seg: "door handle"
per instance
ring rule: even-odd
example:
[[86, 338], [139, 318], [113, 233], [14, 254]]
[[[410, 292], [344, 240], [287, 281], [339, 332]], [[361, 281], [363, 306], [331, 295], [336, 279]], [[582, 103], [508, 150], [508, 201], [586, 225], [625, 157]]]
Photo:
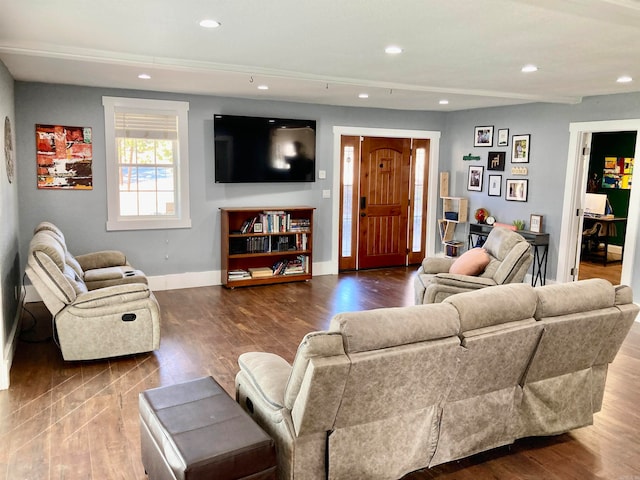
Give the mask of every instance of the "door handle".
[[364, 212], [363, 212], [359, 215], [362, 217], [366, 217], [366, 213]]

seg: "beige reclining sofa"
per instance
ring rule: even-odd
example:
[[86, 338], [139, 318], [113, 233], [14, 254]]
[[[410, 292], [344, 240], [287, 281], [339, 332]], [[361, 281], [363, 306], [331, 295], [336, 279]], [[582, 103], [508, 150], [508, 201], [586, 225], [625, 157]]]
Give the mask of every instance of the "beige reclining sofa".
[[328, 331], [306, 334], [300, 345], [292, 365], [272, 353], [256, 352], [241, 354], [236, 382], [236, 399], [276, 441], [280, 479], [397, 479], [411, 471], [452, 461], [529, 436], [554, 435], [593, 423], [593, 414], [601, 409], [608, 364], [612, 362], [640, 308], [632, 303], [631, 289], [598, 279], [533, 288], [525, 284], [508, 284], [451, 296], [441, 303], [338, 314], [332, 320]]
[[30, 244], [25, 271], [46, 306], [53, 316], [54, 324], [54, 336], [65, 360], [83, 360], [98, 359], [151, 351], [160, 347], [160, 313], [158, 303], [149, 288], [144, 273], [129, 266], [123, 254], [115, 251], [101, 252], [75, 257], [68, 252], [63, 233], [54, 225], [44, 221], [36, 229]]

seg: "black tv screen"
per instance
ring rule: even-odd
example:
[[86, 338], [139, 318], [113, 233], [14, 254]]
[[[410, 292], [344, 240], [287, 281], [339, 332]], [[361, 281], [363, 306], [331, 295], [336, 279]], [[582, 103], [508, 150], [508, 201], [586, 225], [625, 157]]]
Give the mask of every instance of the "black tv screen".
[[214, 115], [215, 162], [215, 183], [296, 182], [315, 182], [316, 134], [316, 122], [312, 120], [286, 119], [269, 117], [257, 117], [226, 115]]

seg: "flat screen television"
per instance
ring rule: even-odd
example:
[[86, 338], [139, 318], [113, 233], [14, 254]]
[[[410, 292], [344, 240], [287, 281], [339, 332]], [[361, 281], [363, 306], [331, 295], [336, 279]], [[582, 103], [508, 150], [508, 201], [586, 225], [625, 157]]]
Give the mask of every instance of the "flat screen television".
[[215, 162], [215, 183], [299, 182], [315, 182], [316, 135], [316, 122], [312, 120], [288, 119], [269, 117], [257, 117], [215, 114], [214, 120]]

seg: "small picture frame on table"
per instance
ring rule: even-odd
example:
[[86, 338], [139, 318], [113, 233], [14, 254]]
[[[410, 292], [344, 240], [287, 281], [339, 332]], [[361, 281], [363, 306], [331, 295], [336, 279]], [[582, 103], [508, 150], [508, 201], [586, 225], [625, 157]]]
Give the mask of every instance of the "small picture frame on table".
[[474, 132], [474, 147], [493, 147], [493, 126], [476, 126]]
[[483, 173], [484, 167], [480, 166], [469, 166], [468, 184], [467, 189], [470, 191], [482, 191]]
[[501, 196], [501, 189], [502, 175], [488, 175], [488, 196]]
[[530, 226], [529, 230], [532, 232], [537, 233], [542, 233], [543, 216], [541, 215], [535, 214], [531, 214], [530, 217]]

